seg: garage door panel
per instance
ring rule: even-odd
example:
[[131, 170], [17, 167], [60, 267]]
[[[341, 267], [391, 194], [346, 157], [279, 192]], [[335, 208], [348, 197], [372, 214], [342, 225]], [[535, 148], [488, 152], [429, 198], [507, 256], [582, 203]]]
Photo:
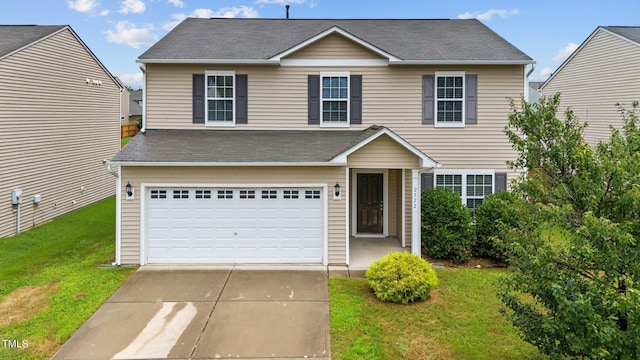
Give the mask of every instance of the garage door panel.
[[[149, 194], [147, 229], [148, 237], [148, 263], [321, 263], [323, 251], [322, 204], [319, 189], [167, 189], [150, 189]], [[161, 197], [163, 190], [167, 197]]]

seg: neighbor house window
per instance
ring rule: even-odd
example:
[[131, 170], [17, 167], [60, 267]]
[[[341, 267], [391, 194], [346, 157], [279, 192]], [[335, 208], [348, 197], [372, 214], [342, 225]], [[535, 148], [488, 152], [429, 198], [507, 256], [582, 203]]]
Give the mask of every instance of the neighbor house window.
[[464, 72], [436, 72], [435, 77], [435, 102], [436, 126], [464, 126], [464, 96], [465, 92], [464, 85], [465, 76]]
[[231, 71], [205, 71], [206, 80], [205, 82], [206, 90], [206, 107], [205, 111], [207, 124], [229, 125], [233, 125], [235, 121], [235, 72]]
[[470, 209], [474, 211], [482, 202], [484, 198], [494, 192], [494, 173], [491, 171], [480, 171], [458, 172], [452, 171], [444, 173], [436, 173], [435, 178], [435, 187], [440, 188], [445, 188], [450, 189], [455, 192], [461, 197], [461, 201]]
[[321, 89], [321, 125], [335, 126], [348, 125], [349, 121], [349, 73], [340, 72], [342, 73], [321, 73], [321, 79], [320, 83]]

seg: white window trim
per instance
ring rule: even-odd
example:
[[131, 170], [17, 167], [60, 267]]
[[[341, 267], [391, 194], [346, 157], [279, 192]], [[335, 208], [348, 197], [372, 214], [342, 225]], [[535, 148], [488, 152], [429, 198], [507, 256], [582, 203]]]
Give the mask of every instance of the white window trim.
[[[351, 89], [350, 76], [350, 72], [320, 72], [320, 127], [350, 127], [350, 95]], [[346, 123], [326, 122], [324, 121], [323, 110], [323, 104], [325, 100], [323, 97], [322, 87], [323, 77], [347, 77], [347, 96], [346, 100], [347, 106], [347, 116]], [[336, 99], [327, 99], [327, 101], [336, 101]]]
[[[434, 126], [446, 128], [447, 127], [465, 127], [466, 103], [466, 79], [464, 71], [452, 71], [448, 72], [435, 72], [434, 83]], [[438, 104], [437, 89], [438, 77], [446, 77], [448, 76], [453, 76], [462, 77], [463, 84], [462, 99], [461, 97], [462, 105], [462, 121], [458, 123], [459, 122], [438, 122]], [[446, 101], [445, 98], [441, 100]]]
[[[205, 79], [204, 83], [205, 89], [205, 126], [226, 127], [235, 127], [236, 123], [236, 80], [235, 71], [223, 71], [209, 70], [205, 72]], [[219, 121], [209, 120], [208, 115], [209, 115], [209, 111], [208, 107], [209, 103], [208, 90], [208, 76], [233, 76], [233, 96], [232, 101], [233, 115], [233, 119], [231, 122], [223, 121]]]
[[[462, 179], [462, 188], [461, 201], [463, 205], [467, 206], [467, 200], [468, 198], [466, 194], [467, 180], [467, 175], [491, 175], [492, 177], [491, 189], [492, 189], [491, 193], [494, 194], [495, 192], [495, 170], [491, 169], [476, 169], [478, 170], [469, 169], [461, 170], [449, 169], [434, 170], [433, 187], [436, 188], [437, 186], [437, 175], [461, 175]], [[475, 199], [480, 197], [469, 197]]]

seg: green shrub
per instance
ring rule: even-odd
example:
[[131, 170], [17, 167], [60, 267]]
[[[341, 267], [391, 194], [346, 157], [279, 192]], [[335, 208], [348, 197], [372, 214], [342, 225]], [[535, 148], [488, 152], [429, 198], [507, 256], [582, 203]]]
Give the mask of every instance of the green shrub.
[[511, 229], [517, 228], [522, 221], [526, 213], [528, 207], [528, 203], [517, 195], [506, 191], [500, 191], [486, 197], [476, 209], [476, 241], [473, 245], [473, 256], [488, 257], [506, 263], [509, 259], [507, 244], [503, 241], [507, 240], [504, 235]]
[[476, 240], [473, 246], [473, 256], [488, 257], [503, 262], [508, 262], [507, 246], [504, 242], [504, 235], [508, 229], [517, 228], [521, 219], [520, 213], [524, 205], [524, 200], [520, 198], [515, 194], [505, 191], [500, 191], [484, 198], [483, 202], [477, 207], [475, 215], [476, 221], [475, 229], [476, 233]]
[[471, 215], [469, 209], [462, 203], [459, 195], [451, 190], [442, 188], [432, 188], [422, 193], [422, 248], [425, 253], [434, 258], [451, 260], [455, 263], [465, 263], [471, 258], [471, 250], [474, 239], [473, 229], [471, 225]]
[[378, 299], [389, 302], [406, 304], [428, 298], [430, 292], [438, 283], [437, 275], [428, 262], [414, 255], [404, 252], [393, 252], [372, 264], [365, 274], [368, 283]]

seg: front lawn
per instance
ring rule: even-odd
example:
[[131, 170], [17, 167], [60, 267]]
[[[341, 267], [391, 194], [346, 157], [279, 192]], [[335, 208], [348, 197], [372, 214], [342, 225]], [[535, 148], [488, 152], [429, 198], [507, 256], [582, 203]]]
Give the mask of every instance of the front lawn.
[[58, 218], [50, 222], [9, 238], [0, 239], [0, 332], [2, 340], [10, 340], [23, 347], [18, 348], [0, 344], [0, 359], [36, 359], [49, 358], [127, 278], [135, 269], [129, 268], [102, 267], [114, 261], [115, 237], [115, 198], [103, 201]]
[[499, 313], [501, 305], [495, 294], [494, 281], [506, 270], [480, 269], [437, 269], [440, 285], [432, 292], [430, 300], [409, 305], [398, 305], [380, 302], [369, 289], [364, 279], [331, 279], [329, 283], [331, 318], [331, 350], [333, 359], [537, 359], [542, 358], [536, 348], [521, 340], [514, 329]]

